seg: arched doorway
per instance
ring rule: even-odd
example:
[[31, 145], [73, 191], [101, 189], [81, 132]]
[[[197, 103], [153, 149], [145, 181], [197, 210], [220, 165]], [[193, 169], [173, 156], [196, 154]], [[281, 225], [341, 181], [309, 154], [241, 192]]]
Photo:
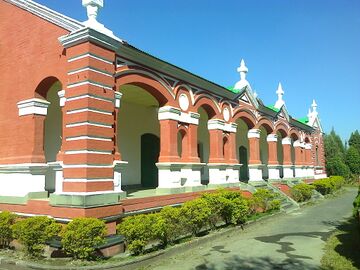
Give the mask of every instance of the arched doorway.
[[157, 99], [144, 88], [136, 85], [126, 84], [121, 86], [119, 90], [122, 94], [121, 103], [118, 114], [117, 123], [118, 146], [123, 160], [128, 162], [122, 172], [122, 183], [124, 190], [128, 191], [144, 188], [155, 188], [158, 184], [158, 170], [156, 166], [158, 160], [160, 148], [160, 127], [158, 117], [159, 103]]
[[246, 147], [242, 145], [242, 146], [239, 147], [239, 161], [242, 165], [240, 169], [240, 179], [243, 180], [248, 181], [249, 179], [248, 159], [248, 151]]
[[158, 161], [160, 150], [160, 141], [159, 137], [155, 135], [150, 133], [146, 133], [141, 136], [141, 183], [142, 187], [150, 188], [154, 188], [158, 186], [158, 170], [156, 164]]

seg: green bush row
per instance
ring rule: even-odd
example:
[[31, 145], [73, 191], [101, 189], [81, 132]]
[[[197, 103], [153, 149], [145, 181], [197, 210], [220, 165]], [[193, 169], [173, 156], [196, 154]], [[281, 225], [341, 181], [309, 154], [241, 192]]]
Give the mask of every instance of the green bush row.
[[223, 190], [212, 193], [205, 193], [200, 198], [189, 201], [185, 203], [180, 207], [164, 207], [160, 212], [148, 214], [144, 214], [126, 217], [117, 227], [119, 233], [125, 236], [128, 250], [136, 255], [143, 253], [146, 247], [151, 244], [163, 246], [173, 243], [183, 237], [190, 235], [196, 236], [205, 230], [213, 229], [220, 224], [241, 224], [245, 222], [249, 216], [257, 212], [265, 212], [280, 209], [280, 202], [275, 194], [268, 190], [262, 189], [258, 189], [253, 195], [250, 200], [241, 196], [240, 192]]
[[317, 191], [323, 195], [330, 194], [338, 190], [344, 185], [345, 181], [343, 177], [341, 176], [330, 176], [330, 177], [318, 180], [312, 183], [316, 190]]
[[61, 242], [64, 250], [67, 254], [79, 259], [91, 259], [94, 255], [95, 247], [105, 242], [106, 230], [105, 222], [95, 218], [77, 218], [73, 220], [67, 225], [63, 226], [46, 216], [39, 216], [16, 220], [17, 216], [6, 211], [0, 213], [0, 247], [7, 248], [13, 239], [17, 239], [24, 247], [26, 254], [32, 257], [41, 257], [46, 243], [50, 240], [61, 237]]
[[313, 186], [305, 183], [301, 183], [296, 185], [291, 188], [291, 195], [294, 200], [298, 202], [304, 202], [310, 200], [312, 196], [313, 190], [316, 188]]

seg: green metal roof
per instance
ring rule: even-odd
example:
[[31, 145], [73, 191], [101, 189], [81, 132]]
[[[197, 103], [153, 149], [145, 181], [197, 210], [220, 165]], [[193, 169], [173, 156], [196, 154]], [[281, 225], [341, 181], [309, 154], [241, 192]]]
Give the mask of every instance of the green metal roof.
[[279, 112], [281, 110], [279, 109], [274, 107], [274, 105], [270, 105], [266, 106], [266, 107], [276, 112]]
[[307, 124], [309, 121], [308, 117], [301, 117], [303, 118], [295, 119], [298, 121], [304, 124]]
[[232, 86], [225, 88], [233, 93], [237, 94], [241, 92], [242, 90], [241, 89], [237, 89]]

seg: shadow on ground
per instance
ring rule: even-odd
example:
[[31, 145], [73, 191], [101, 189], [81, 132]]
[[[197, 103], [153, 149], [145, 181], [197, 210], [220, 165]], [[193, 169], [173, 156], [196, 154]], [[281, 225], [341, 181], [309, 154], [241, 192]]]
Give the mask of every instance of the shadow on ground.
[[283, 270], [289, 269], [294, 270], [314, 270], [318, 268], [305, 262], [295, 259], [288, 259], [281, 261], [276, 261], [269, 257], [250, 258], [246, 257], [247, 258], [242, 258], [238, 256], [230, 257], [220, 268], [212, 264], [202, 264], [195, 267], [196, 270], [241, 270], [271, 270], [276, 269]]
[[335, 251], [342, 256], [353, 262], [354, 267], [360, 269], [360, 228], [359, 221], [352, 217], [350, 220], [337, 226], [337, 230], [343, 232], [336, 236], [340, 243], [340, 244], [336, 246]]

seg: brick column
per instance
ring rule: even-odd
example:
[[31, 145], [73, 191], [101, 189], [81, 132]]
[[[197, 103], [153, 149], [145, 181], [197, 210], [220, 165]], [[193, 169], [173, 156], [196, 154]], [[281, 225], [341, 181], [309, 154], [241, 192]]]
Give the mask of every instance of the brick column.
[[169, 119], [165, 119], [167, 120], [160, 120], [160, 151], [159, 162], [178, 162], [180, 161], [180, 157], [178, 156], [177, 147], [177, 141], [178, 123], [177, 121]]
[[183, 148], [183, 154], [182, 161], [187, 162], [195, 163], [199, 163], [200, 159], [198, 155], [197, 140], [198, 142], [198, 125], [193, 124], [189, 124], [188, 127], [188, 131], [186, 143], [187, 144], [185, 148]]
[[295, 167], [295, 177], [302, 177], [304, 176], [303, 165], [304, 165], [303, 160], [303, 156], [302, 143], [299, 141], [301, 140], [296, 140], [293, 145], [294, 147], [295, 155], [295, 159], [294, 163]]
[[209, 130], [210, 142], [210, 144], [209, 163], [223, 163], [225, 162], [223, 154], [223, 131], [218, 129], [211, 129], [213, 130]]
[[234, 164], [238, 164], [239, 162], [236, 155], [236, 133], [232, 132], [230, 132], [228, 136], [228, 146], [226, 150], [227, 154], [228, 153], [225, 160], [227, 163]]
[[248, 131], [249, 147], [249, 164], [261, 164], [260, 155], [260, 130], [258, 129], [251, 129]]
[[278, 165], [277, 148], [277, 135], [275, 134], [270, 134], [267, 136], [268, 148], [268, 164], [271, 165]]
[[270, 134], [267, 136], [268, 148], [268, 165], [269, 179], [280, 179], [280, 171], [281, 165], [280, 167], [278, 162], [277, 147], [277, 139], [278, 139], [276, 134]]
[[260, 156], [260, 130], [258, 129], [251, 129], [248, 131], [249, 149], [249, 182], [254, 182], [263, 181], [262, 175], [262, 171], [264, 166], [261, 161]]
[[286, 137], [282, 139], [283, 155], [283, 178], [287, 179], [288, 178], [293, 178], [294, 176], [294, 167], [291, 159], [291, 155], [292, 141], [290, 137]]

